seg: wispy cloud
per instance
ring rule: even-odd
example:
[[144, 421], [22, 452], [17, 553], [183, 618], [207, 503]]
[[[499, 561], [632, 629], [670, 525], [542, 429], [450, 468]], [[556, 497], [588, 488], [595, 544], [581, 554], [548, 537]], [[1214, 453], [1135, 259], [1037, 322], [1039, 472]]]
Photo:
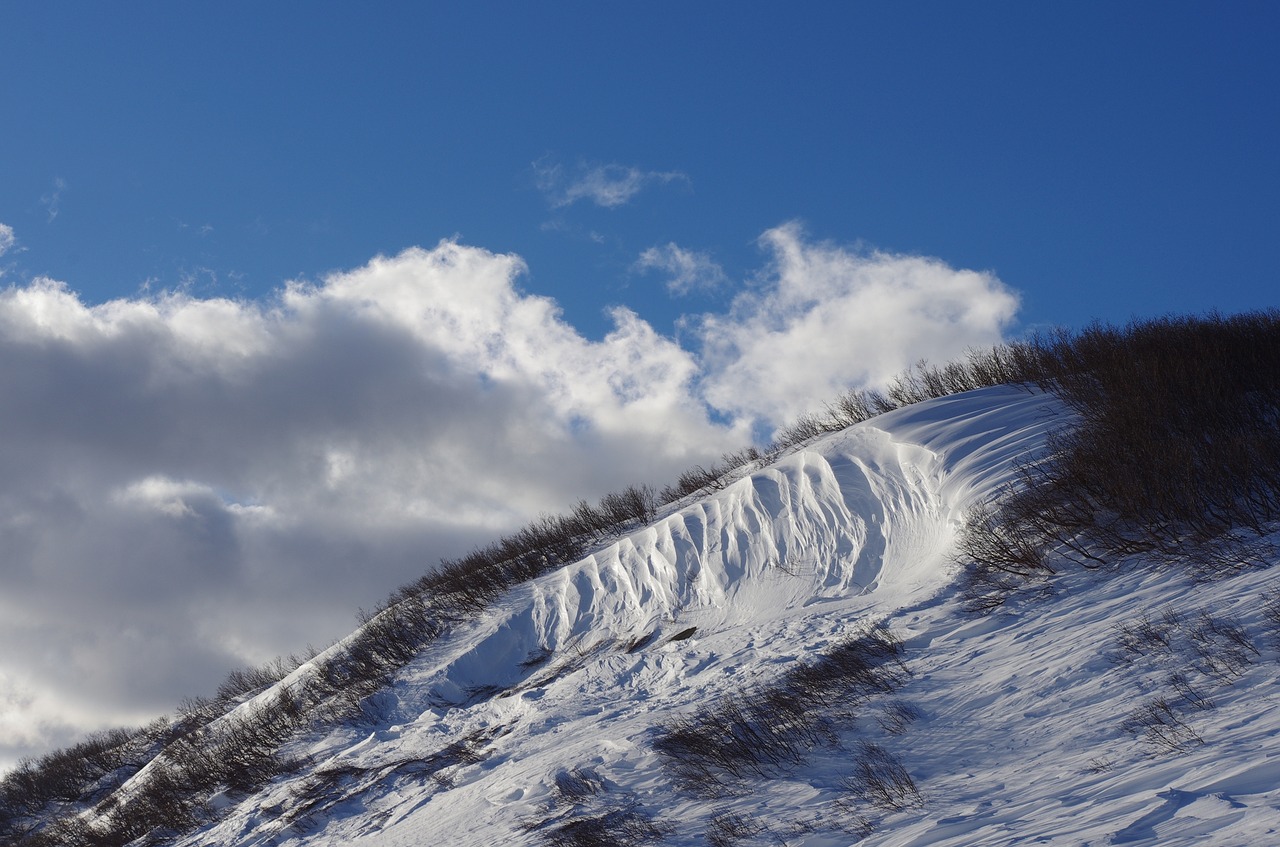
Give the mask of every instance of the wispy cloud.
[[54, 179], [52, 189], [41, 197], [40, 201], [47, 213], [49, 223], [55, 220], [59, 213], [61, 197], [67, 186], [65, 181], [61, 176]]
[[658, 271], [667, 275], [666, 287], [674, 295], [681, 296], [695, 292], [712, 290], [726, 283], [727, 278], [722, 268], [706, 253], [685, 249], [672, 242], [662, 246], [651, 247], [643, 251], [633, 266], [633, 271], [640, 272]]
[[176, 222], [177, 228], [181, 231], [191, 231], [201, 237], [205, 237], [214, 231], [214, 227], [207, 223], [199, 226], [195, 226], [180, 220]]
[[0, 256], [2, 256], [10, 250], [16, 243], [16, 237], [12, 227], [0, 222]]
[[624, 205], [648, 186], [688, 181], [687, 175], [677, 171], [646, 171], [636, 167], [616, 164], [594, 164], [580, 163], [572, 169], [544, 158], [532, 165], [536, 185], [546, 196], [552, 208], [564, 208], [584, 199], [604, 208], [613, 208]]

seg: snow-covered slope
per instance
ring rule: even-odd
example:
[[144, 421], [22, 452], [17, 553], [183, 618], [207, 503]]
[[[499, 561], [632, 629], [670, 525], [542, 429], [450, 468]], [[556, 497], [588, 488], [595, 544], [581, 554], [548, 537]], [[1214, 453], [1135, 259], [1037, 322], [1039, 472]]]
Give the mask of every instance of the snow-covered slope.
[[[635, 839], [662, 829], [661, 844], [839, 844], [978, 844], [1279, 843], [1280, 764], [1271, 735], [1280, 725], [1265, 707], [1277, 678], [1258, 600], [1260, 572], [1194, 588], [1176, 573], [1134, 569], [1118, 575], [1074, 572], [1014, 601], [1009, 609], [981, 619], [962, 613], [954, 592], [953, 539], [966, 510], [1010, 480], [1013, 463], [1041, 445], [1046, 432], [1066, 421], [1061, 408], [1047, 395], [997, 387], [908, 407], [825, 438], [599, 549], [573, 566], [511, 590], [495, 607], [426, 649], [374, 703], [375, 719], [310, 735], [290, 752], [310, 757], [310, 766], [235, 804], [221, 822], [181, 841], [193, 845], [459, 845], [577, 843], [558, 827], [576, 819], [631, 814]], [[911, 679], [893, 694], [830, 710], [829, 740], [780, 773], [743, 780], [722, 797], [697, 796], [681, 789], [653, 743], [662, 725], [736, 693], [754, 692], [877, 620], [902, 639]], [[1187, 686], [1214, 708], [1175, 708], [1204, 743], [1186, 737], [1186, 752], [1170, 755], [1121, 722], [1164, 690], [1185, 661]], [[860, 742], [889, 751], [914, 779], [920, 795], [899, 809], [852, 804], [847, 783]], [[1257, 648], [1221, 677], [1194, 665], [1229, 626], [1237, 626]], [[1117, 656], [1117, 628], [1144, 613], [1168, 645]], [[1195, 614], [1202, 607], [1223, 625], [1214, 630]]]

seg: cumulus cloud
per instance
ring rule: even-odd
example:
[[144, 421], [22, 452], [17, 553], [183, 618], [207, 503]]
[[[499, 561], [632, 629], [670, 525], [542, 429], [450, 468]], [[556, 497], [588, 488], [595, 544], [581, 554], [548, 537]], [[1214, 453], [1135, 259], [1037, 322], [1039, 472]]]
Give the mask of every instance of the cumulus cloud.
[[552, 208], [567, 207], [581, 200], [586, 200], [605, 208], [613, 208], [626, 204], [642, 190], [652, 185], [688, 181], [687, 175], [674, 171], [646, 171], [633, 166], [625, 166], [614, 163], [606, 164], [580, 164], [573, 169], [545, 160], [534, 163], [533, 170], [537, 186], [547, 197]]
[[799, 225], [789, 224], [765, 232], [760, 242], [770, 255], [770, 266], [757, 287], [737, 295], [727, 315], [703, 315], [695, 324], [703, 346], [704, 391], [707, 402], [720, 410], [774, 424], [811, 409], [848, 387], [881, 386], [920, 357], [942, 362], [961, 355], [967, 347], [996, 344], [1013, 319], [1019, 304], [1017, 295], [990, 273], [954, 269], [935, 259], [878, 252], [857, 252], [833, 244], [807, 243]]
[[941, 358], [998, 338], [1017, 301], [995, 278], [912, 257], [857, 253], [806, 241], [796, 227], [768, 232], [769, 270], [724, 313], [694, 319], [693, 346], [684, 347], [623, 306], [611, 310], [612, 331], [590, 341], [564, 320], [554, 300], [521, 291], [522, 259], [452, 242], [404, 252], [316, 282], [293, 282], [268, 301], [201, 299], [188, 291], [87, 305], [65, 284], [44, 278], [0, 295], [0, 616], [0, 766], [99, 725], [139, 722], [172, 708], [179, 698], [212, 690], [228, 669], [345, 635], [355, 612], [432, 567], [534, 517], [633, 483], [669, 483], [681, 470], [746, 444], [751, 432], [817, 406], [837, 389], [887, 376], [924, 354]]
[[667, 275], [666, 287], [673, 295], [682, 296], [697, 291], [705, 291], [719, 287], [728, 281], [723, 270], [708, 254], [685, 249], [672, 242], [662, 246], [651, 247], [643, 251], [632, 269], [638, 272], [658, 271]]
[[[412, 249], [313, 285], [293, 284], [268, 303], [196, 298], [182, 293], [87, 306], [67, 286], [48, 279], [0, 292], [0, 504], [0, 649], [10, 704], [30, 726], [57, 718], [39, 704], [62, 703], [65, 724], [86, 713], [112, 723], [169, 710], [182, 695], [207, 691], [229, 667], [346, 634], [355, 608], [377, 602], [388, 590], [534, 516], [633, 482], [666, 482], [691, 461], [705, 461], [745, 435], [711, 423], [690, 386], [698, 368], [694, 357], [624, 308], [613, 310], [614, 329], [602, 340], [589, 342], [564, 322], [554, 301], [517, 291], [521, 260], [446, 241], [432, 250]], [[19, 741], [0, 738], [0, 760], [22, 752]]]

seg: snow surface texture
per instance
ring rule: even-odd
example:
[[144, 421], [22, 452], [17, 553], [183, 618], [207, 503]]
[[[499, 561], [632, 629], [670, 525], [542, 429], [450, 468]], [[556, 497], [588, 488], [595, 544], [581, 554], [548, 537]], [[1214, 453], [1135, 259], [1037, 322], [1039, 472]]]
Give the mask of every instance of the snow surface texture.
[[[1010, 480], [1014, 462], [1042, 445], [1045, 433], [1068, 419], [1047, 395], [997, 387], [911, 406], [824, 438], [667, 515], [565, 569], [511, 590], [493, 609], [425, 650], [377, 700], [378, 720], [309, 736], [290, 751], [315, 763], [233, 806], [224, 820], [181, 841], [191, 845], [537, 845], [562, 822], [614, 812], [666, 827], [659, 844], [708, 844], [714, 821], [737, 823], [737, 839], [720, 843], [832, 845], [859, 843], [858, 821], [875, 826], [861, 844], [903, 845], [1280, 844], [1280, 762], [1272, 739], [1280, 720], [1267, 706], [1277, 681], [1275, 647], [1263, 635], [1265, 570], [1199, 586], [1166, 569], [1130, 568], [1115, 575], [1071, 570], [986, 618], [962, 613], [955, 589], [954, 537], [967, 509]], [[817, 750], [782, 775], [743, 780], [731, 794], [711, 799], [681, 791], [652, 745], [659, 726], [732, 693], [756, 690], [876, 620], [904, 640], [910, 679], [897, 691], [836, 722], [839, 743]], [[843, 787], [862, 741], [889, 751], [914, 779], [920, 799], [899, 810], [871, 807], [854, 812]], [[1126, 719], [1162, 696], [1178, 720], [1154, 728], [1173, 734], [1181, 753]], [[1230, 632], [1245, 633], [1247, 645], [1232, 652]], [[1223, 650], [1239, 663], [1206, 661]]]

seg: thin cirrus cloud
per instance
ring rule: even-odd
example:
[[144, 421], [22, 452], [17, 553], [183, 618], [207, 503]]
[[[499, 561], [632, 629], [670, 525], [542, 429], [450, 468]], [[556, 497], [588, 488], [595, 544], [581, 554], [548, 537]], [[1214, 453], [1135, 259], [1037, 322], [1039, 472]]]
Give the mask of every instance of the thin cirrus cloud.
[[61, 197], [67, 187], [65, 180], [60, 177], [54, 179], [52, 188], [49, 192], [43, 195], [40, 200], [41, 204], [45, 209], [47, 214], [47, 220], [50, 224], [56, 219], [60, 211]]
[[688, 181], [687, 175], [676, 171], [648, 171], [632, 166], [626, 166], [614, 163], [604, 164], [581, 163], [571, 168], [544, 158], [532, 165], [536, 186], [543, 192], [552, 208], [556, 209], [570, 206], [580, 201], [587, 201], [604, 208], [615, 208], [626, 204], [643, 190], [651, 186]]
[[666, 275], [666, 286], [669, 292], [677, 296], [716, 289], [727, 283], [728, 279], [721, 266], [706, 253], [690, 250], [671, 242], [665, 245], [646, 248], [633, 265], [633, 271], [641, 273], [658, 272]]
[[65, 284], [45, 279], [0, 291], [0, 425], [0, 735], [0, 766], [102, 725], [139, 722], [214, 687], [226, 670], [346, 634], [354, 612], [426, 570], [542, 513], [634, 483], [664, 484], [693, 463], [705, 463], [828, 399], [835, 390], [875, 381], [925, 354], [940, 358], [998, 340], [1018, 301], [997, 279], [918, 257], [858, 253], [809, 240], [792, 224], [765, 233], [766, 268], [726, 313], [690, 317], [691, 348], [663, 335], [626, 307], [612, 309], [613, 330], [591, 341], [564, 320], [554, 300], [519, 291], [522, 259], [447, 240], [430, 249], [413, 248], [313, 283], [291, 283], [268, 301], [203, 300], [182, 291], [88, 306]]

